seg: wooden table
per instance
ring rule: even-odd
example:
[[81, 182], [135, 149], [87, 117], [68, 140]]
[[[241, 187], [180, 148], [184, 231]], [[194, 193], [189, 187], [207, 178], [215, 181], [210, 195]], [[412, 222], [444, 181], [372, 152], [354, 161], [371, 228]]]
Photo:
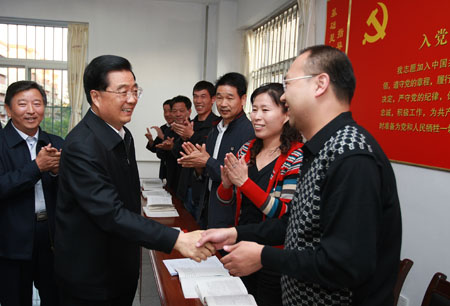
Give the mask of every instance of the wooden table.
[[[173, 251], [170, 255], [159, 251], [150, 250], [149, 252], [160, 299], [162, 306], [172, 306], [189, 305], [201, 306], [202, 304], [199, 299], [185, 299], [183, 294], [178, 276], [171, 276], [167, 269], [162, 261], [165, 259], [184, 258], [179, 252]], [[173, 196], [172, 200], [179, 214], [179, 217], [159, 218], [151, 218], [154, 220], [169, 227], [179, 227], [184, 230], [191, 231], [200, 229], [194, 219], [187, 211], [184, 207], [182, 202]]]

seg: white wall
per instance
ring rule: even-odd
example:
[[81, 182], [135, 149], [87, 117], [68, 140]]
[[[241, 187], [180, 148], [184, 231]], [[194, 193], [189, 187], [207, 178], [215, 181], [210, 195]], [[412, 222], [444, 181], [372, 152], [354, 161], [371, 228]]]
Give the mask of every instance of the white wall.
[[220, 76], [228, 72], [243, 72], [242, 61], [243, 48], [242, 47], [242, 33], [236, 26], [237, 20], [238, 3], [234, 0], [222, 0], [218, 3], [217, 26], [217, 75]]
[[450, 245], [449, 241], [450, 227], [449, 217], [450, 213], [450, 173], [446, 172], [399, 164], [393, 164], [397, 182], [402, 211], [403, 231], [402, 258], [409, 258], [415, 262], [406, 280], [401, 294], [410, 300], [409, 305], [420, 305], [429, 282], [435, 272], [442, 272], [450, 277]]
[[238, 2], [239, 8], [237, 13], [238, 21], [236, 25], [237, 28], [242, 29], [250, 28], [264, 19], [268, 16], [272, 15], [274, 11], [278, 11], [282, 7], [287, 5], [293, 1], [291, 0], [240, 0]]

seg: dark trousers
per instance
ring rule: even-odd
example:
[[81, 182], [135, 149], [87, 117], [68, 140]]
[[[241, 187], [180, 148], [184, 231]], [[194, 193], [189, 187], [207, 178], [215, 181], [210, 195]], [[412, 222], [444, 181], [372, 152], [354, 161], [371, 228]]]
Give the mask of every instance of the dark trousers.
[[[108, 300], [88, 300], [73, 296], [63, 290], [60, 290], [60, 297], [61, 305], [68, 306], [132, 306], [136, 291], [136, 289], [127, 294], [122, 295], [118, 297], [112, 298]], [[137, 287], [137, 282], [136, 285]]]
[[41, 306], [58, 306], [58, 291], [55, 282], [53, 264], [54, 266], [53, 253], [50, 246], [50, 239], [49, 234], [48, 221], [36, 222], [33, 252], [31, 260], [15, 260], [0, 257], [0, 304], [3, 306], [32, 306], [32, 283], [38, 289], [41, 302]]
[[282, 306], [281, 289], [281, 276], [279, 273], [263, 268], [262, 269], [254, 273], [247, 276], [241, 278], [245, 285], [249, 293], [253, 295], [255, 298], [257, 305], [262, 306]]
[[193, 195], [193, 189], [190, 187], [188, 187], [186, 194], [184, 198], [184, 206], [186, 209], [193, 217], [196, 221], [199, 220], [200, 216], [200, 211], [201, 207], [197, 200]]

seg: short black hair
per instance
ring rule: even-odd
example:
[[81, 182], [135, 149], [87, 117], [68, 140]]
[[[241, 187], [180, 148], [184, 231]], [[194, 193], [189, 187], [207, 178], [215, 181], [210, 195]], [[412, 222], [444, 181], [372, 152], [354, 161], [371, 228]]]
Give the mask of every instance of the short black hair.
[[214, 85], [210, 82], [204, 80], [197, 82], [194, 86], [193, 91], [193, 95], [195, 91], [207, 90], [211, 98], [215, 96], [216, 92], [216, 89]]
[[180, 103], [180, 102], [184, 103], [187, 109], [190, 110], [192, 106], [192, 102], [191, 101], [188, 97], [180, 95], [178, 95], [172, 99], [170, 103], [171, 107], [172, 108], [175, 103]]
[[167, 99], [169, 100], [164, 101], [163, 106], [164, 108], [165, 105], [169, 105], [171, 108], [171, 103], [172, 99]]
[[135, 76], [132, 70], [132, 66], [128, 60], [122, 57], [113, 55], [103, 55], [95, 58], [89, 63], [85, 70], [83, 79], [84, 87], [85, 92], [87, 100], [90, 105], [92, 104], [92, 100], [90, 94], [90, 90], [105, 90], [109, 86], [108, 79], [108, 73], [112, 71], [131, 71], [135, 80]]
[[309, 53], [305, 63], [304, 68], [306, 74], [319, 74], [323, 72], [329, 74], [331, 86], [338, 100], [347, 102], [349, 105], [353, 97], [356, 85], [356, 81], [351, 62], [345, 53], [333, 47], [324, 45], [315, 45], [307, 48], [301, 51], [300, 54]]
[[247, 93], [247, 81], [245, 77], [242, 74], [234, 72], [232, 72], [224, 75], [220, 78], [219, 79], [216, 83], [215, 89], [217, 90], [219, 86], [223, 86], [226, 85], [231, 86], [236, 88], [238, 93], [239, 97], [241, 97]]
[[280, 83], [266, 83], [255, 89], [251, 96], [250, 100], [252, 104], [257, 96], [266, 92], [277, 106], [281, 106], [284, 114], [288, 111], [287, 105], [285, 103], [281, 102], [281, 99], [280, 99], [284, 92], [283, 85]]
[[42, 86], [37, 83], [33, 81], [18, 81], [9, 85], [6, 92], [4, 104], [11, 108], [11, 102], [14, 96], [19, 93], [28, 90], [33, 89], [37, 89], [40, 93], [42, 97], [45, 106], [46, 104], [47, 106], [47, 99], [45, 91]]

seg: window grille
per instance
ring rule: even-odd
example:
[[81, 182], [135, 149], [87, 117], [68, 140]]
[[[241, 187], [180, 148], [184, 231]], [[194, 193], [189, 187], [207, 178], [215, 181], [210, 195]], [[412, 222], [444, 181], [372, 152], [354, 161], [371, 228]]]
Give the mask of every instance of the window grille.
[[64, 137], [68, 131], [71, 110], [68, 91], [67, 58], [67, 23], [49, 21], [17, 20], [6, 18], [0, 18], [0, 120], [3, 126], [7, 120], [4, 99], [7, 87], [12, 83], [21, 80], [30, 80], [35, 81], [43, 87], [47, 95], [47, 104], [44, 119], [41, 124], [41, 128], [50, 133]]
[[254, 54], [250, 55], [250, 67], [252, 67], [252, 71], [250, 71], [249, 93], [263, 84], [271, 82], [280, 82], [288, 70], [298, 53], [299, 27], [299, 19], [298, 6], [296, 2], [286, 9], [272, 17], [268, 20], [252, 29], [252, 33], [253, 37], [252, 41]]

